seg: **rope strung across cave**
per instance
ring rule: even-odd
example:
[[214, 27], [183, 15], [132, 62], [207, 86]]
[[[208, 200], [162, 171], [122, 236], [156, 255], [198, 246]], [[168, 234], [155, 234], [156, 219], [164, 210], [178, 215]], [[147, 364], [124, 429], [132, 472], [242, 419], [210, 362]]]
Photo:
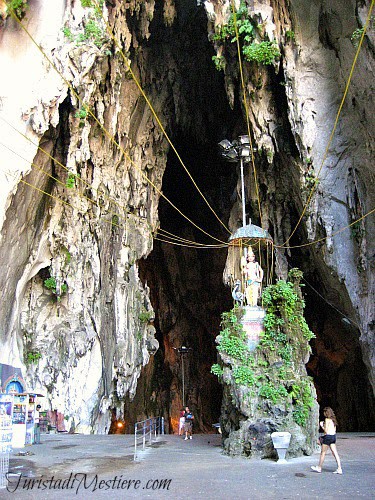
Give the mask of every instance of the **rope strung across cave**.
[[[84, 104], [86, 110], [94, 119], [111, 140], [124, 154], [128, 158], [130, 162], [141, 174], [169, 204], [194, 226], [208, 236], [221, 243], [225, 246], [228, 246], [227, 242], [222, 241], [210, 235], [198, 226], [188, 218], [164, 196], [152, 182], [139, 168], [130, 158], [124, 150], [114, 139], [105, 128], [98, 120], [88, 107], [88, 106]], [[356, 224], [373, 213], [375, 209], [373, 209], [355, 221], [333, 233], [328, 237], [321, 238], [312, 242], [304, 244], [293, 246], [276, 245], [272, 245], [276, 248], [299, 248], [313, 245], [317, 243], [322, 242]], [[82, 101], [72, 86], [64, 77], [43, 51], [28, 31], [19, 20], [13, 11], [11, 10], [11, 15], [20, 25], [50, 64], [61, 77], [76, 97], [78, 101], [82, 103]], [[70, 204], [30, 184], [23, 180], [20, 180], [25, 184], [49, 196], [54, 199], [58, 200], [65, 204], [77, 209]], [[41, 148], [37, 146], [41, 151], [48, 155], [57, 162], [59, 162]], [[365, 29], [362, 34], [361, 41], [362, 44], [365, 31]], [[117, 226], [114, 222], [104, 221]], [[375, 0], [372, 0], [371, 10]], [[196, 246], [197, 242], [190, 242]], [[358, 50], [356, 55], [358, 57]]]
[[[34, 146], [58, 165], [65, 170], [77, 180], [94, 191], [98, 193], [99, 191], [98, 189], [93, 187], [94, 186], [83, 179], [77, 174], [71, 170], [63, 164], [56, 158], [51, 155], [51, 154], [29, 138], [26, 134], [22, 132], [0, 115], [0, 119], [16, 132], [23, 137]], [[114, 198], [108, 196], [104, 193], [100, 192], [100, 196], [112, 202], [119, 208], [127, 212], [127, 207], [123, 206], [117, 202]], [[24, 160], [30, 163], [33, 163], [28, 160]], [[18, 154], [11, 150], [14, 154]], [[51, 175], [49, 174], [46, 172], [47, 175]], [[132, 213], [128, 215], [133, 215]]]
[[[195, 242], [195, 241], [180, 237], [168, 231], [161, 228], [160, 227], [157, 231], [157, 233], [163, 233], [160, 235], [164, 237], [164, 238], [168, 238], [172, 241], [177, 241], [191, 244], [198, 247], [204, 247], [219, 248], [228, 247], [229, 243], [219, 245], [219, 244], [212, 245], [208, 245], [203, 243]], [[160, 236], [156, 234], [155, 238], [156, 237]]]
[[237, 23], [237, 12], [235, 7], [234, 0], [230, 0], [232, 1], [231, 7], [232, 6], [234, 26], [235, 31], [237, 48], [239, 67], [241, 79], [241, 83], [243, 94], [243, 102], [245, 110], [248, 133], [250, 144], [251, 158], [253, 169], [255, 190], [256, 190], [260, 222], [260, 226], [262, 227], [262, 214], [261, 209], [259, 189], [258, 185], [257, 172], [255, 164], [254, 152], [250, 124], [249, 111], [248, 102], [246, 96], [246, 91], [243, 72], [241, 53], [241, 49], [240, 45], [238, 28]]
[[[116, 220], [124, 220], [126, 224], [128, 218], [132, 218], [136, 219], [138, 223], [141, 219], [148, 227], [152, 235], [152, 228], [146, 219], [135, 215], [135, 214], [128, 213], [124, 216], [109, 210], [106, 214], [112, 216], [111, 222], [103, 217], [99, 218], [114, 226], [126, 229], [126, 226], [117, 223]], [[182, 241], [191, 245], [191, 247], [201, 248], [224, 248], [229, 244], [217, 245], [210, 245], [201, 243], [186, 239], [181, 238], [159, 227], [158, 231], [167, 233], [165, 237], [172, 239], [170, 240]], [[43, 169], [33, 162], [28, 160], [0, 141], [0, 145], [19, 157], [24, 161], [31, 164], [35, 168], [65, 188], [67, 187], [66, 182], [64, 182]], [[76, 191], [82, 199], [86, 200], [96, 207], [100, 208], [101, 204], [86, 196], [76, 188]], [[51, 194], [51, 198], [55, 199], [76, 210], [79, 211], [75, 206], [65, 201], [61, 198]], [[21, 181], [27, 185], [36, 189], [45, 194], [49, 194], [48, 193], [25, 181]], [[156, 238], [153, 234], [154, 240]]]
[[[235, 242], [225, 243], [221, 245], [209, 245], [200, 243], [182, 238], [160, 228], [159, 231], [163, 231], [175, 237], [176, 241], [184, 241], [190, 243], [190, 245], [185, 245], [171, 241], [164, 240], [157, 236], [153, 236], [153, 238], [165, 243], [200, 249], [213, 248], [238, 247], [243, 245], [243, 242], [237, 243]], [[335, 235], [353, 226], [368, 216], [375, 212], [375, 208], [374, 208], [357, 220], [333, 233], [328, 237], [323, 238], [304, 244], [293, 246], [287, 248], [299, 248], [313, 245], [322, 242]], [[81, 210], [70, 203], [35, 186], [22, 179], [18, 180], [28, 186], [50, 197], [51, 198], [80, 212]], [[126, 214], [125, 225], [116, 223], [113, 219], [110, 221], [104, 218], [100, 219], [113, 226], [126, 229], [127, 218], [132, 217], [138, 220], [144, 220], [144, 219], [133, 214]], [[36, 167], [41, 171], [50, 177], [66, 187], [64, 183], [39, 167]], [[10, 172], [6, 172], [0, 168], [0, 170], [5, 175], [10, 175], [17, 180], [18, 176]], [[23, 158], [17, 153], [11, 150], [11, 151], [19, 156], [24, 160], [36, 166], [35, 164]], [[122, 217], [113, 212], [107, 212], [111, 215], [116, 216], [120, 219]], [[270, 283], [272, 280], [273, 270], [272, 272], [273, 264], [271, 267]], [[94, 202], [88, 198], [82, 195], [82, 197], [99, 206]], [[273, 263], [273, 249], [271, 253], [272, 265]], [[271, 242], [272, 248], [276, 246]], [[244, 246], [250, 247], [252, 245], [249, 244]], [[10, 150], [6, 145], [5, 147]], [[0, 144], [4, 146], [1, 142]]]
[[100, 122], [91, 110], [87, 104], [85, 104], [73, 87], [71, 83], [65, 78], [46, 54], [27, 29], [19, 19], [13, 9], [9, 9], [12, 16], [25, 32], [45, 58], [70, 89], [75, 97], [82, 105], [85, 110], [94, 120], [108, 137], [121, 151], [134, 168], [139, 171], [141, 175], [155, 190], [159, 195], [163, 198], [184, 218], [197, 229], [207, 236], [223, 244], [227, 243], [211, 235], [206, 231], [200, 227], [189, 218], [171, 201], [165, 196], [162, 192], [144, 173], [141, 168], [136, 165], [127, 153], [108, 131]]
[[197, 191], [220, 224], [224, 227], [229, 234], [231, 234], [230, 230], [226, 226], [216, 213], [198, 186], [190, 172], [186, 166], [166, 131], [149, 99], [143, 89], [132, 69], [128, 59], [125, 55], [120, 44], [117, 40], [113, 33], [113, 31], [103, 15], [102, 9], [100, 5], [96, 0], [92, 0], [93, 5], [97, 8], [96, 11], [106, 26], [106, 30], [110, 37], [114, 42], [125, 63], [127, 69], [132, 78], [145, 100], [156, 121], [165, 137], [176, 155], [177, 158], [188, 175]]
[[335, 120], [334, 125], [329, 138], [317, 175], [299, 219], [295, 227], [285, 242], [276, 248], [297, 248], [295, 247], [288, 247], [286, 246], [296, 231], [300, 224], [315, 191], [318, 183], [320, 174], [324, 165], [326, 159], [328, 155], [329, 148], [331, 145], [338, 123], [341, 112], [347, 95], [358, 57], [362, 46], [365, 35], [371, 19], [371, 15], [375, 0], [372, 0], [366, 20], [353, 62], [351, 68], [344, 92]]
[[313, 245], [327, 240], [349, 228], [352, 227], [361, 221], [375, 212], [375, 208], [374, 208], [362, 216], [358, 219], [346, 226], [334, 232], [330, 235], [308, 243], [298, 245], [290, 246], [274, 245], [276, 249], [277, 248], [289, 248], [287, 249], [301, 248]]
[[176, 242], [165, 240], [164, 239], [159, 237], [160, 236], [155, 236], [154, 239], [161, 242], [183, 247], [199, 249], [199, 250], [204, 249], [216, 249], [225, 248], [229, 245], [211, 245], [201, 246], [197, 247], [196, 245], [188, 244], [180, 242]]
[[330, 302], [320, 293], [303, 277], [302, 278], [302, 279], [319, 297], [331, 307], [335, 310], [343, 317], [342, 320], [346, 320], [350, 322], [353, 325], [360, 330], [361, 328], [358, 324], [349, 318], [346, 315]]
[[[116, 212], [110, 211], [107, 213], [116, 218], [123, 219], [127, 222], [127, 218], [141, 219], [145, 221], [145, 219], [134, 214], [128, 212], [127, 207], [120, 205], [115, 199], [108, 196], [101, 192], [83, 179], [79, 175], [74, 173], [57, 159], [37, 144], [2, 117], [0, 116], [1, 120], [27, 140], [49, 158], [68, 172], [77, 180], [81, 182], [86, 186], [100, 194], [101, 197], [112, 202], [118, 207], [124, 210], [126, 216], [123, 216]], [[29, 163], [43, 173], [65, 187], [67, 187], [66, 183], [53, 176], [48, 172], [47, 172], [31, 161], [26, 159], [16, 152], [4, 144], [0, 142], [1, 145], [26, 162]], [[81, 197], [87, 200], [92, 204], [99, 207], [99, 204], [90, 198], [85, 196], [77, 188], [77, 190]], [[210, 245], [189, 240], [180, 239], [193, 245], [206, 247]], [[163, 228], [158, 228], [157, 232], [164, 232], [178, 240], [180, 237], [162, 229]], [[151, 233], [153, 233], [151, 225], [147, 222]], [[217, 248], [215, 246], [222, 247], [222, 245], [212, 245], [212, 247]], [[119, 227], [124, 227], [120, 225]]]

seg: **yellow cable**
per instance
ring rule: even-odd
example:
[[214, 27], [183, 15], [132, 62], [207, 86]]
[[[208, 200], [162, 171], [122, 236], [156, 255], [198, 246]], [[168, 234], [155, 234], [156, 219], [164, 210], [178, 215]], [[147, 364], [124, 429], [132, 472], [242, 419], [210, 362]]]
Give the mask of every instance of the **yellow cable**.
[[[190, 245], [182, 243], [173, 242], [171, 241], [165, 240], [157, 236], [155, 236], [154, 239], [161, 242], [170, 244], [189, 248], [193, 248], [197, 249], [198, 248], [194, 245]], [[199, 249], [211, 249], [226, 248], [226, 245], [222, 245], [221, 247], [219, 246], [215, 247], [209, 246], [199, 247]]]
[[350, 224], [334, 232], [329, 236], [307, 243], [299, 245], [291, 246], [278, 245], [274, 245], [276, 249], [277, 248], [286, 248], [290, 249], [299, 248], [310, 246], [320, 242], [322, 242], [342, 232], [347, 229], [356, 224], [373, 213], [375, 212], [375, 208], [374, 208], [358, 219]]
[[[1, 116], [0, 117], [3, 121], [14, 130], [21, 135], [46, 155], [53, 161], [70, 173], [78, 180], [94, 191], [98, 192], [98, 190], [64, 165], [47, 151], [35, 143], [23, 133], [16, 128]], [[39, 170], [50, 177], [54, 180], [66, 187], [67, 184], [54, 177], [48, 172], [45, 171], [29, 160], [26, 159], [16, 152], [4, 144], [0, 142], [1, 145], [28, 163], [34, 166]], [[126, 207], [121, 205], [114, 199], [100, 192], [100, 195], [125, 211], [125, 222], [129, 216], [129, 218], [133, 218], [138, 220], [142, 218], [128, 212]], [[99, 206], [96, 202], [80, 193], [80, 195], [94, 205]], [[155, 232], [150, 224], [145, 218], [144, 221], [148, 226], [151, 233]], [[109, 211], [109, 214], [122, 218], [124, 217], [115, 212]], [[184, 240], [187, 242], [199, 245], [206, 245], [199, 243], [188, 240]], [[171, 233], [169, 233], [172, 237], [179, 238], [178, 236]], [[163, 229], [159, 228], [158, 231], [164, 231]]]
[[[33, 162], [26, 159], [18, 153], [13, 150], [4, 144], [5, 143], [0, 142], [0, 145], [7, 149], [14, 154], [26, 162], [29, 163], [38, 170], [46, 175], [55, 181], [59, 184], [68, 189], [65, 182], [62, 181], [48, 172], [43, 169]], [[196, 245], [198, 249], [201, 246], [206, 247], [218, 248], [222, 248], [228, 245], [210, 245], [204, 244], [190, 240], [184, 239], [160, 228], [159, 227], [158, 231], [162, 231], [169, 234], [166, 237], [172, 238]], [[112, 211], [108, 211], [108, 215], [114, 216], [119, 219], [123, 219], [126, 221], [128, 217], [130, 218], [132, 217], [138, 220], [144, 220], [150, 231], [152, 234], [152, 229], [150, 224], [146, 220], [136, 216], [136, 215], [127, 213], [123, 216], [119, 214]], [[88, 197], [87, 198], [84, 194], [77, 190], [80, 197], [88, 201], [93, 205], [97, 207], [100, 207], [97, 202]], [[125, 227], [115, 223], [112, 218], [112, 225], [119, 227]], [[60, 197], [53, 197], [56, 199], [63, 201]], [[49, 155], [53, 160], [58, 161]], [[65, 169], [70, 170], [61, 164]]]
[[133, 161], [122, 147], [117, 143], [113, 137], [99, 121], [88, 106], [82, 100], [73, 87], [56, 67], [35, 40], [26, 28], [20, 21], [12, 9], [10, 11], [12, 16], [25, 32], [49, 63], [61, 77], [70, 89], [78, 101], [83, 104], [85, 110], [95, 121], [109, 138], [122, 152], [128, 160], [140, 173], [143, 178], [154, 188], [156, 192], [168, 202], [177, 212], [197, 229], [211, 238], [223, 244], [227, 243], [211, 235], [196, 224], [171, 202], [142, 171]]
[[250, 147], [251, 155], [254, 177], [254, 182], [255, 186], [259, 212], [260, 222], [262, 228], [262, 214], [261, 210], [260, 199], [257, 176], [257, 170], [256, 170], [254, 154], [250, 126], [249, 112], [243, 73], [241, 53], [241, 49], [239, 40], [239, 36], [237, 24], [237, 18], [234, 0], [232, 0], [232, 5], [234, 24], [235, 31], [236, 37], [237, 49], [239, 65], [241, 80], [241, 84], [243, 92], [243, 101], [245, 109], [246, 118], [247, 124], [248, 134], [250, 142]]
[[[6, 145], [0, 141], [0, 145], [7, 149], [15, 155], [16, 155], [24, 161], [31, 164], [30, 165], [49, 177], [65, 188], [69, 189], [66, 184], [66, 182], [64, 182], [59, 179], [43, 169], [33, 162], [26, 159], [18, 153], [13, 150]], [[143, 220], [146, 224], [152, 234], [152, 228], [146, 219], [144, 219], [133, 214], [126, 213], [125, 217], [121, 215], [112, 211], [108, 211], [108, 214], [123, 219], [127, 220], [127, 217], [132, 217], [138, 220], [136, 221]], [[93, 205], [99, 208], [101, 207], [97, 202], [90, 198], [86, 196], [81, 192], [77, 188], [76, 190], [80, 197], [88, 201]], [[55, 199], [60, 199], [62, 198], [55, 197]], [[77, 175], [76, 178], [80, 178]], [[65, 166], [64, 168], [68, 170]], [[115, 223], [112, 225], [116, 225]], [[53, 157], [50, 158], [54, 159]]]
[[114, 41], [124, 61], [128, 71], [132, 77], [136, 85], [144, 98], [160, 128], [163, 134], [167, 140], [177, 157], [179, 161], [191, 180], [194, 186], [209, 208], [216, 218], [229, 234], [231, 234], [230, 230], [226, 226], [221, 220], [212, 207], [196, 183], [172, 142], [167, 133], [150, 101], [142, 88], [131, 67], [126, 56], [125, 56], [119, 43], [116, 39], [110, 26], [104, 17], [101, 9], [99, 3], [93, 0], [93, 4], [97, 7], [97, 10], [102, 20], [106, 26], [107, 32], [112, 40]]
[[[314, 193], [316, 189], [319, 179], [318, 179], [322, 169], [325, 161], [328, 155], [329, 148], [332, 142], [338, 123], [339, 118], [347, 95], [357, 60], [366, 32], [368, 26], [370, 21], [373, 7], [375, 0], [372, 0], [359, 44], [356, 52], [342, 99], [337, 113], [333, 128], [330, 135], [316, 178], [314, 184], [311, 189], [309, 196], [306, 202], [300, 217], [295, 227], [292, 232], [287, 239], [282, 245], [286, 245], [290, 240], [299, 226]], [[289, 247], [292, 248], [297, 248], [295, 247]]]
[[[52, 156], [49, 152], [43, 149], [43, 148], [33, 141], [25, 134], [19, 130], [0, 115], [0, 119], [6, 123], [10, 127], [15, 131], [22, 136], [39, 150], [42, 152], [58, 165], [71, 174], [79, 181], [94, 191], [99, 192], [100, 196], [112, 202], [117, 206], [127, 212], [127, 207], [119, 204], [115, 199], [108, 196], [104, 193], [95, 188], [89, 183], [83, 179], [77, 174], [73, 172], [56, 158]], [[6, 146], [4, 146], [15, 154], [20, 155]], [[23, 158], [27, 162], [33, 164], [30, 161]], [[134, 214], [129, 214], [130, 216]]]
[[218, 247], [220, 248], [224, 246], [228, 246], [228, 242], [226, 245], [210, 245], [202, 243], [197, 242], [192, 240], [189, 240], [173, 234], [168, 231], [161, 228], [157, 229], [157, 233], [161, 232], [162, 234], [160, 235], [166, 238], [171, 238], [178, 241], [190, 243], [197, 246], [197, 247], [201, 246], [208, 247], [206, 246], [213, 247]]

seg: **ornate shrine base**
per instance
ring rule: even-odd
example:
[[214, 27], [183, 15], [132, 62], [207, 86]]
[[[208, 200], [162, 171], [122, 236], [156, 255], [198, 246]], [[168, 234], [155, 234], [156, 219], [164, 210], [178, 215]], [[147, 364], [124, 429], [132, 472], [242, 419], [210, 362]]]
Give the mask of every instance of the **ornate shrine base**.
[[241, 321], [243, 328], [247, 335], [247, 343], [250, 350], [254, 350], [260, 341], [260, 337], [264, 330], [264, 323], [265, 311], [262, 307], [258, 306], [244, 306], [244, 314]]

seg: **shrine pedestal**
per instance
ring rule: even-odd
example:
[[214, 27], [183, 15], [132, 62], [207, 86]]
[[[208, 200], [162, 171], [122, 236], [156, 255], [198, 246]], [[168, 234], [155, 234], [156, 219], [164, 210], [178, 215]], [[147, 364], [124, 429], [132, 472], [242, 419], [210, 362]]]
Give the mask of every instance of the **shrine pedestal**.
[[261, 335], [264, 330], [264, 323], [265, 311], [262, 307], [256, 306], [244, 306], [244, 314], [241, 320], [241, 322], [243, 329], [246, 333], [247, 337], [247, 344], [250, 350], [254, 350], [258, 344], [260, 340]]

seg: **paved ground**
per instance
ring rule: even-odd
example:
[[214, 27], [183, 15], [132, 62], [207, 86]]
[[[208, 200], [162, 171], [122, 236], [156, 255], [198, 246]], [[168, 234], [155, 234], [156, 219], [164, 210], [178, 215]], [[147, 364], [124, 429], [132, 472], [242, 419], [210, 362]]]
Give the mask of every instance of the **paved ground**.
[[[327, 455], [324, 469], [321, 474], [313, 473], [309, 467], [317, 463], [319, 455], [290, 459], [287, 464], [279, 464], [271, 460], [250, 460], [243, 458], [231, 458], [221, 454], [220, 435], [195, 435], [192, 440], [186, 441], [177, 436], [170, 435], [162, 436], [151, 447], [140, 453], [137, 461], [133, 461], [133, 436], [113, 435], [108, 436], [59, 434], [42, 436], [43, 443], [12, 452], [10, 456], [10, 472], [8, 491], [0, 488], [0, 498], [29, 500], [46, 498], [57, 499], [173, 499], [257, 499], [331, 499], [352, 498], [375, 499], [375, 433], [338, 434], [337, 446], [342, 460], [344, 473], [341, 477], [332, 473], [336, 467], [332, 455]], [[33, 455], [19, 456], [28, 451]]]

